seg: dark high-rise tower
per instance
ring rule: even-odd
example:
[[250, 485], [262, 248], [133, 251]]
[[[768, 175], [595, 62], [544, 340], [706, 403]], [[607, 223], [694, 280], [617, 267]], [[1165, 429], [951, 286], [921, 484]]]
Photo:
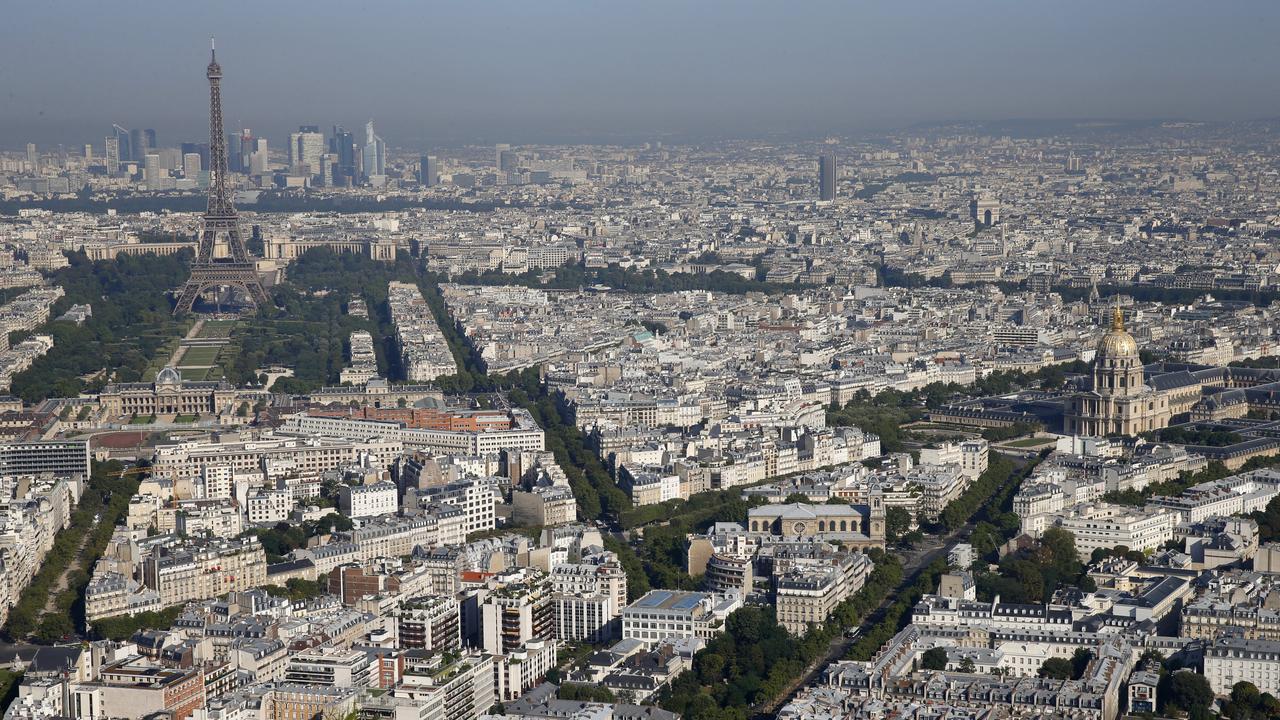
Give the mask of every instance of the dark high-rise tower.
[[439, 181], [439, 175], [437, 157], [424, 154], [420, 156], [419, 173], [419, 180], [422, 185], [426, 187], [431, 187], [437, 185]]
[[[117, 142], [117, 161], [123, 162], [132, 160], [131, 137], [130, 131], [117, 124], [113, 124], [112, 129], [113, 135]], [[119, 167], [109, 167], [109, 172], [113, 173], [118, 171]]]
[[820, 156], [819, 161], [819, 180], [820, 200], [825, 201], [834, 201], [836, 193], [836, 163], [834, 153], [828, 153]]
[[335, 185], [344, 186], [354, 184], [354, 180], [357, 174], [356, 149], [353, 135], [340, 125], [334, 127], [330, 152], [336, 156], [336, 164], [334, 168], [334, 175]]
[[146, 144], [146, 137], [142, 129], [135, 128], [129, 131], [130, 137], [130, 160], [140, 162], [144, 161], [147, 149]]
[[[227, 287], [240, 289], [252, 305], [266, 305], [269, 301], [238, 226], [238, 215], [230, 198], [229, 174], [222, 115], [220, 88], [222, 71], [216, 60], [216, 52], [211, 51], [211, 61], [206, 71], [210, 86], [210, 138], [211, 172], [207, 209], [204, 217], [197, 255], [192, 264], [191, 275], [179, 296], [174, 313], [179, 314], [191, 311], [197, 298], [206, 291]], [[214, 257], [218, 238], [223, 238], [227, 250], [226, 257]]]

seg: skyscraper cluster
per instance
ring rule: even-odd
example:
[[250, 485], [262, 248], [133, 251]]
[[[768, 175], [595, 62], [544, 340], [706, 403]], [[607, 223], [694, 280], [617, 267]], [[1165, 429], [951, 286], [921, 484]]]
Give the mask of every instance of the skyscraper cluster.
[[108, 174], [118, 173], [122, 163], [129, 162], [145, 164], [148, 155], [157, 148], [157, 135], [155, 129], [127, 129], [117, 124], [113, 124], [112, 133], [105, 138], [104, 153]]
[[[388, 162], [387, 146], [371, 120], [365, 124], [363, 142], [341, 125], [334, 125], [328, 139], [317, 124], [305, 124], [289, 134], [285, 148], [285, 166], [272, 165], [267, 138], [258, 136], [249, 127], [226, 135], [229, 172], [254, 176], [258, 185], [273, 184], [278, 187], [351, 187], [361, 185], [381, 186], [386, 182]], [[113, 123], [111, 133], [105, 137], [100, 164], [108, 175], [129, 175], [146, 180], [197, 178], [211, 167], [209, 143], [185, 142], [174, 148], [159, 148], [155, 129], [130, 129]], [[26, 166], [32, 173], [38, 173], [40, 159], [35, 146], [27, 147]], [[508, 151], [495, 160], [501, 166], [515, 166], [515, 154]], [[435, 169], [423, 183], [429, 186], [438, 182], [439, 172], [433, 156], [429, 164]], [[86, 145], [86, 159], [92, 159], [93, 148]]]

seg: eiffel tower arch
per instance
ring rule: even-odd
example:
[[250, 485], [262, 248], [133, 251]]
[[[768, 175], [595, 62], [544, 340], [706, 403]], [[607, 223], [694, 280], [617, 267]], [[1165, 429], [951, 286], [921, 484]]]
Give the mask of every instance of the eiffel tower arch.
[[[191, 265], [191, 275], [181, 290], [174, 311], [175, 315], [191, 312], [197, 299], [205, 292], [226, 287], [237, 289], [252, 306], [269, 305], [271, 301], [264, 288], [240, 230], [238, 214], [231, 200], [228, 178], [228, 165], [223, 127], [220, 87], [222, 71], [216, 60], [216, 50], [211, 50], [211, 61], [206, 71], [210, 86], [210, 144], [211, 174], [207, 210], [203, 216], [197, 254]], [[219, 256], [216, 250], [220, 243], [227, 248], [224, 256]]]

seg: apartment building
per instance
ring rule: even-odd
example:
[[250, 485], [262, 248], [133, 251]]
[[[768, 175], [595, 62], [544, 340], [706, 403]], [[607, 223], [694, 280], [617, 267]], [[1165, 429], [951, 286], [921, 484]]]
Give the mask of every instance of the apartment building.
[[392, 281], [388, 288], [388, 304], [392, 321], [396, 328], [396, 337], [407, 379], [412, 382], [429, 382], [440, 376], [455, 374], [458, 369], [448, 344], [423, 296], [415, 285]]
[[1205, 647], [1203, 665], [1204, 673], [1216, 695], [1228, 695], [1236, 683], [1249, 682], [1256, 686], [1260, 691], [1273, 694], [1280, 691], [1280, 641], [1224, 637]]
[[60, 440], [56, 441], [32, 441], [0, 444], [0, 476], [35, 476], [49, 474], [60, 477], [89, 477], [91, 468], [91, 456], [88, 442], [83, 440]]
[[373, 338], [369, 332], [362, 330], [351, 332], [349, 339], [349, 365], [340, 372], [339, 383], [349, 383], [353, 385], [362, 385], [374, 378], [379, 377], [377, 361]]
[[374, 665], [369, 654], [359, 650], [341, 650], [334, 648], [316, 648], [311, 650], [295, 653], [289, 660], [285, 670], [284, 681], [301, 685], [352, 688], [368, 688], [374, 678], [373, 671]]
[[556, 486], [537, 486], [528, 491], [514, 491], [512, 499], [514, 524], [530, 527], [547, 527], [571, 523], [577, 521], [577, 504], [571, 488]]
[[493, 529], [496, 525], [496, 507], [501, 497], [497, 478], [470, 475], [442, 485], [432, 485], [409, 491], [423, 504], [441, 503], [451, 505], [463, 511], [465, 518], [465, 534]]
[[937, 595], [924, 595], [912, 610], [912, 623], [922, 628], [958, 628], [973, 626], [994, 630], [1031, 631], [1048, 635], [1055, 634], [1062, 635], [1071, 632], [1073, 619], [1071, 608], [1049, 605], [1033, 605], [972, 601]]
[[1068, 505], [1068, 496], [1061, 486], [1048, 482], [1026, 483], [1016, 493], [1013, 500], [1013, 512], [1020, 518], [1022, 532], [1036, 538], [1041, 536], [1045, 527], [1052, 523], [1052, 515], [1059, 513]]
[[85, 620], [90, 623], [101, 618], [119, 615], [134, 614], [162, 609], [161, 598], [158, 592], [142, 585], [132, 577], [95, 567], [95, 573], [85, 591]]
[[326, 416], [301, 413], [288, 417], [281, 426], [280, 431], [303, 437], [319, 437], [350, 440], [355, 439], [371, 441], [376, 438], [400, 442], [404, 448], [416, 449], [431, 453], [470, 456], [481, 456], [506, 450], [543, 451], [545, 447], [543, 431], [526, 411], [517, 408], [510, 411], [511, 427], [504, 429], [488, 427], [476, 429], [442, 429], [405, 427], [402, 423]]
[[356, 688], [288, 683], [281, 683], [271, 686], [264, 694], [260, 707], [265, 717], [271, 720], [314, 720], [314, 718], [342, 718], [354, 713], [359, 692]]
[[1158, 549], [1173, 538], [1173, 533], [1179, 517], [1177, 512], [1153, 506], [1143, 509], [1104, 503], [1093, 505], [1082, 505], [1067, 509], [1054, 518], [1053, 523], [1074, 535], [1077, 550], [1082, 560], [1088, 561], [1095, 549], [1110, 549], [1123, 545], [1131, 550], [1145, 551]]
[[395, 697], [412, 700], [420, 716], [440, 720], [475, 720], [487, 713], [496, 701], [494, 659], [492, 655], [471, 652], [458, 655], [449, 655], [437, 653], [425, 654], [410, 652], [405, 655], [405, 667], [401, 685], [394, 690]]
[[461, 625], [459, 604], [455, 595], [429, 595], [415, 598], [396, 610], [394, 614], [397, 640], [400, 648], [436, 651], [457, 651], [461, 645]]
[[619, 619], [627, 598], [627, 582], [625, 573], [612, 553], [604, 553], [577, 563], [568, 563], [555, 566], [550, 575], [555, 620], [554, 637], [566, 641], [606, 642], [620, 635]]
[[552, 598], [552, 586], [545, 574], [533, 568], [517, 568], [491, 578], [491, 588], [480, 603], [481, 645], [485, 652], [496, 655], [513, 652], [531, 640], [552, 639], [555, 632], [555, 608]]
[[436, 518], [430, 515], [413, 517], [388, 517], [366, 520], [360, 526], [336, 535], [335, 540], [349, 542], [356, 547], [356, 555], [361, 563], [384, 557], [396, 558], [412, 554], [417, 547], [432, 545], [439, 540], [439, 524]]
[[246, 514], [250, 525], [270, 525], [287, 520], [294, 501], [290, 493], [286, 490], [257, 490], [246, 497]]
[[921, 447], [919, 461], [921, 465], [957, 465], [966, 476], [973, 480], [987, 470], [989, 458], [989, 446], [986, 440], [978, 438], [956, 442], [943, 443], [935, 447]]
[[777, 622], [794, 635], [803, 635], [809, 628], [826, 623], [837, 605], [861, 589], [874, 566], [870, 558], [861, 553], [843, 553], [818, 561], [807, 561], [801, 564], [792, 564], [792, 568], [774, 577]]
[[49, 319], [54, 305], [64, 294], [63, 288], [55, 285], [32, 288], [0, 307], [0, 325], [4, 330], [5, 335], [17, 331], [33, 331]]
[[278, 639], [266, 638], [244, 638], [231, 642], [227, 652], [227, 658], [235, 669], [249, 674], [255, 682], [276, 682], [283, 678], [290, 656], [285, 644]]
[[266, 584], [266, 561], [262, 546], [255, 537], [236, 539], [193, 539], [173, 546], [157, 545], [141, 561], [139, 569], [141, 582], [160, 595], [160, 603], [164, 606], [217, 597], [229, 592], [247, 589]]
[[1264, 510], [1271, 500], [1280, 495], [1280, 471], [1265, 469], [1250, 472], [1192, 486], [1177, 496], [1158, 496], [1152, 500], [1152, 504], [1178, 512], [1182, 522], [1197, 523], [1214, 516], [1240, 515]]
[[29, 584], [48, 553], [52, 549], [57, 533], [69, 525], [72, 512], [83, 493], [85, 476], [77, 475], [65, 477], [0, 476], [0, 571], [0, 620], [6, 620], [10, 609]]
[[379, 482], [368, 485], [342, 485], [338, 488], [339, 508], [344, 515], [352, 519], [396, 514], [399, 508], [398, 490], [395, 484], [390, 482]]
[[723, 631], [723, 625], [727, 616], [743, 604], [742, 596], [668, 590], [652, 590], [647, 594], [624, 609], [622, 613], [622, 639], [627, 640], [639, 640], [651, 648], [664, 640], [692, 638], [709, 639]]
[[628, 493], [634, 505], [650, 505], [684, 497], [681, 491], [681, 480], [678, 474], [665, 472], [656, 468], [633, 469], [624, 466], [619, 470], [620, 487]]
[[259, 474], [269, 463], [288, 465], [301, 475], [317, 475], [325, 471], [359, 463], [362, 458], [367, 458], [379, 466], [387, 467], [402, 453], [404, 446], [400, 441], [378, 439], [354, 440], [314, 437], [304, 439], [288, 437], [266, 437], [255, 441], [203, 442], [197, 441], [157, 446], [153, 460], [153, 473], [176, 480], [200, 477], [203, 467], [210, 464], [230, 465], [235, 475]]
[[531, 640], [522, 647], [508, 654], [494, 657], [495, 685], [495, 696], [499, 702], [509, 702], [515, 700], [542, 682], [549, 671], [556, 668], [559, 643], [554, 640]]
[[960, 497], [972, 483], [973, 477], [965, 473], [960, 465], [931, 465], [917, 467], [910, 470], [906, 476], [909, 487], [913, 487], [920, 495], [919, 515], [923, 520], [936, 521], [948, 504]]
[[167, 668], [140, 657], [134, 656], [103, 666], [98, 675], [96, 687], [102, 713], [96, 717], [140, 717], [154, 713], [165, 713], [176, 720], [185, 720], [205, 704], [204, 673], [201, 668]]

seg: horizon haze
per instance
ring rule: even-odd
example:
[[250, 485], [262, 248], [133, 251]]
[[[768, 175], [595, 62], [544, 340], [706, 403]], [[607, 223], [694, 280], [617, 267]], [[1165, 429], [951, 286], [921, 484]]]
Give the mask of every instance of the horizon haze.
[[4, 145], [99, 142], [112, 123], [157, 129], [164, 145], [207, 136], [205, 67], [210, 36], [216, 37], [225, 74], [226, 125], [277, 138], [303, 124], [359, 126], [372, 117], [392, 146], [412, 148], [484, 143], [612, 142], [649, 138], [690, 141], [766, 136], [815, 137], [943, 123], [1074, 118], [1244, 120], [1280, 116], [1280, 45], [1273, 41], [1280, 5], [1258, 2], [1223, 5], [1187, 2], [963, 3], [906, 2], [883, 6], [820, 1], [797, 6], [758, 2], [591, 4], [568, 2], [376, 3], [364, 8], [325, 0], [319, 2], [225, 3], [209, 6], [147, 2], [121, 6], [88, 2], [32, 3], [11, 7], [0, 47], [0, 126], [6, 129]]

